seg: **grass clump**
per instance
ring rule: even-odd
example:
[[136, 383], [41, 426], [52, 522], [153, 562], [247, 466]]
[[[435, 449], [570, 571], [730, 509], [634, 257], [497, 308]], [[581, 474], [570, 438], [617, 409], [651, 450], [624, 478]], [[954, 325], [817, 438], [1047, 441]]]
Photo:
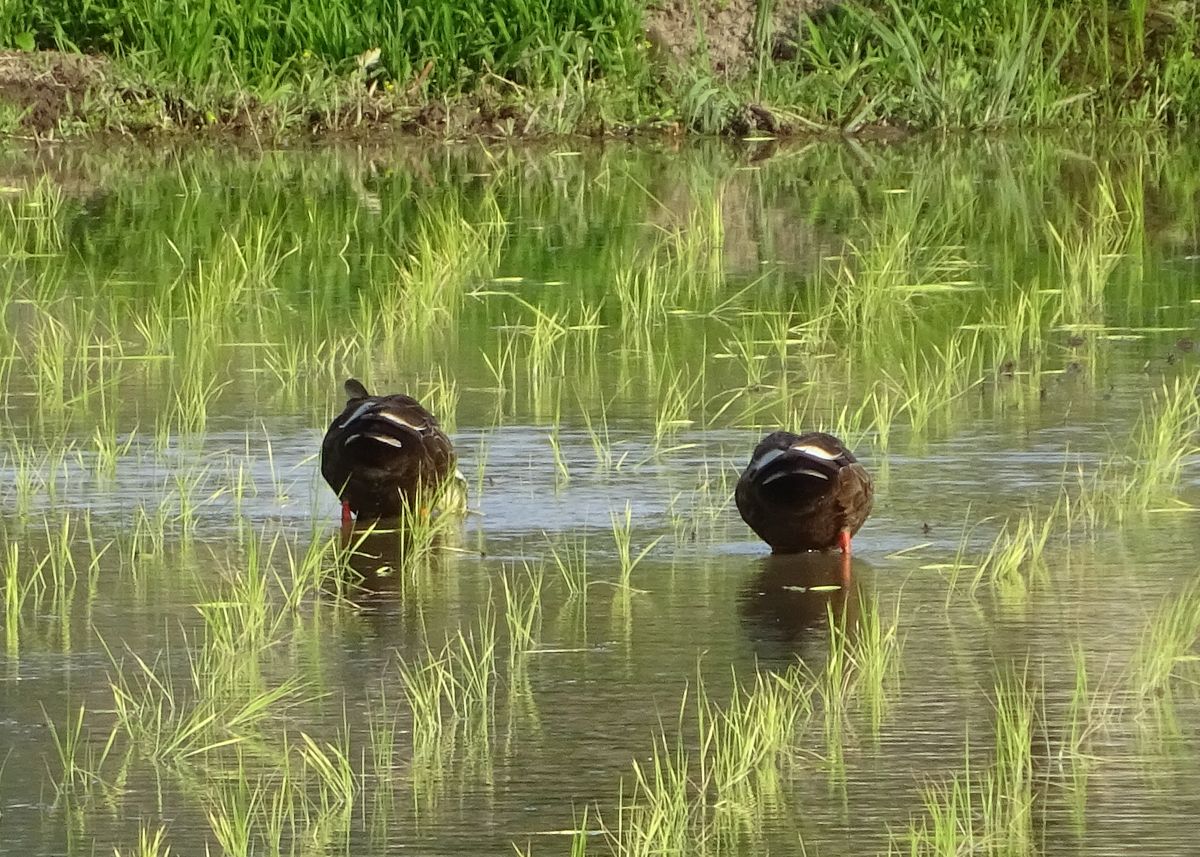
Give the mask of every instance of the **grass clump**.
[[490, 616], [484, 616], [476, 631], [460, 632], [448, 639], [440, 651], [429, 650], [421, 662], [401, 662], [400, 669], [405, 694], [411, 713], [415, 763], [437, 772], [461, 743], [470, 752], [486, 754], [492, 734], [496, 674], [496, 644], [495, 625]]
[[1141, 699], [1148, 700], [1170, 697], [1175, 684], [1186, 672], [1193, 671], [1200, 658], [1197, 646], [1200, 641], [1200, 587], [1193, 584], [1181, 593], [1169, 597], [1150, 620], [1134, 655], [1132, 672], [1134, 693]]
[[1035, 849], [1034, 816], [1034, 755], [1038, 706], [1037, 691], [1023, 674], [1005, 674], [998, 679], [995, 688], [994, 745], [991, 763], [981, 773], [971, 751], [967, 752], [964, 771], [946, 783], [930, 786], [924, 793], [925, 817], [911, 823], [907, 832], [894, 838], [888, 854], [906, 854], [912, 857], [970, 853], [995, 855], [1032, 853]]
[[648, 762], [634, 762], [632, 786], [627, 793], [623, 784], [615, 826], [600, 821], [613, 853], [622, 857], [651, 854], [720, 852], [757, 830], [763, 811], [779, 800], [783, 772], [795, 754], [794, 744], [812, 712], [812, 686], [803, 667], [797, 665], [780, 674], [756, 672], [753, 682], [737, 684], [730, 702], [722, 709], [708, 695], [702, 682], [697, 685], [694, 704], [697, 715], [695, 742], [685, 740], [682, 727], [688, 703], [686, 694], [680, 709], [680, 732], [674, 740], [660, 732]]

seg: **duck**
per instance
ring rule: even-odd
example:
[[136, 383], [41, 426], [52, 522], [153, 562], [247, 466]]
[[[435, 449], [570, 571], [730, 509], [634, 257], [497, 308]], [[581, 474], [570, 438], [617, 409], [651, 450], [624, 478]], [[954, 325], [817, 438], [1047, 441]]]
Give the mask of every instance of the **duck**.
[[399, 518], [406, 509], [421, 508], [452, 479], [462, 479], [456, 468], [456, 456], [451, 440], [441, 429], [435, 417], [414, 398], [403, 394], [371, 395], [359, 380], [350, 378], [344, 384], [348, 400], [343, 410], [331, 423], [324, 437], [321, 452], [321, 473], [342, 503], [342, 521], [388, 519]]
[[780, 430], [766, 435], [757, 445], [735, 488], [735, 502], [743, 520], [776, 554], [839, 549], [847, 556], [851, 551], [851, 540], [870, 515], [873, 496], [873, 479], [841, 440], [825, 432], [796, 433]]

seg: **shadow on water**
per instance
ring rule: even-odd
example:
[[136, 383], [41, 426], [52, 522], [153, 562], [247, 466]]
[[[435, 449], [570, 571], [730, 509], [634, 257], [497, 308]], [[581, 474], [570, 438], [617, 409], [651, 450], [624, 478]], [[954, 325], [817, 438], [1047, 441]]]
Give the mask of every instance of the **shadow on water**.
[[830, 615], [845, 626], [848, 637], [853, 638], [856, 632], [861, 594], [859, 576], [870, 567], [862, 560], [824, 551], [794, 554], [773, 554], [758, 560], [756, 572], [738, 594], [738, 614], [747, 636], [759, 658], [790, 659], [798, 655], [805, 660], [822, 661], [827, 650], [828, 626]]

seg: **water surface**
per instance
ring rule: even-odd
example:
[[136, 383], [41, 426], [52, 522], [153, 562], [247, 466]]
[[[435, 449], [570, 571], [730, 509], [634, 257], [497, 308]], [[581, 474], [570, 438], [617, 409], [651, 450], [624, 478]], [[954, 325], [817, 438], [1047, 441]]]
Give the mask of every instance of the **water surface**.
[[[789, 855], [885, 852], [928, 816], [922, 793], [956, 775], [976, 781], [993, 765], [997, 688], [1019, 679], [1032, 720], [1021, 827], [996, 853], [1183, 854], [1200, 797], [1194, 674], [1181, 659], [1149, 696], [1137, 652], [1166, 604], [1191, 597], [1200, 538], [1191, 507], [1200, 497], [1195, 454], [1143, 504], [1112, 502], [1113, 483], [1145, 476], [1138, 425], [1160, 418], [1165, 389], [1195, 390], [1200, 319], [1200, 148], [1134, 139], [1102, 148], [1039, 139], [866, 149], [841, 145], [483, 149], [469, 144], [389, 151], [4, 153], [0, 249], [4, 430], [0, 517], [8, 552], [0, 740], [0, 853], [135, 853], [140, 830], [163, 828], [173, 853], [505, 854], [570, 852], [570, 829], [617, 829], [619, 795], [637, 797], [630, 766], [678, 735], [694, 761], [697, 684], [720, 707], [740, 683], [803, 663], [814, 702], [771, 792], [758, 795], [731, 840], [693, 830], [690, 851]], [[474, 510], [430, 557], [402, 558], [392, 537], [373, 535], [359, 556], [338, 559], [337, 501], [318, 476], [319, 442], [348, 376], [422, 397], [453, 433]], [[876, 510], [857, 540], [848, 581], [834, 557], [770, 557], [732, 508], [731, 488], [759, 436], [781, 426], [830, 428], [848, 439], [876, 478]], [[475, 637], [496, 627], [488, 727], [417, 747], [400, 664], [422, 665], [459, 631]], [[899, 641], [875, 721], [865, 691], [850, 692], [841, 729], [827, 733], [821, 678], [838, 626], [854, 641], [863, 615], [878, 615]], [[1023, 515], [1053, 522], [1044, 551], [1004, 581], [970, 583], [991, 546]], [[512, 657], [502, 577], [523, 597], [541, 580], [531, 651]], [[333, 803], [311, 746], [346, 754], [352, 797]], [[633, 555], [654, 544], [623, 584], [613, 523], [628, 513]], [[165, 746], [192, 711], [215, 715], [186, 750]], [[589, 584], [574, 596], [553, 560], [572, 555]], [[288, 687], [254, 722], [237, 720], [244, 704]], [[287, 559], [328, 547], [307, 583]], [[1089, 523], [1060, 504], [1084, 495], [1103, 508]], [[619, 852], [625, 839], [594, 835], [588, 853]], [[1166, 442], [1194, 450], [1195, 417]], [[1195, 653], [1196, 624], [1182, 631], [1183, 654]], [[1083, 663], [1087, 706], [1072, 707]], [[720, 800], [689, 790], [693, 808]]]

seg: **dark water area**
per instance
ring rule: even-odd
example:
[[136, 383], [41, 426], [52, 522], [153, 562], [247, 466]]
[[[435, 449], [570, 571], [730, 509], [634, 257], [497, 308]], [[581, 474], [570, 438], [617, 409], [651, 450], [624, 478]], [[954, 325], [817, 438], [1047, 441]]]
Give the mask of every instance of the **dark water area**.
[[[402, 854], [622, 854], [1188, 854], [1200, 793], [1197, 684], [1200, 318], [1200, 149], [1188, 143], [1129, 141], [1104, 147], [1035, 139], [863, 148], [846, 145], [486, 149], [471, 144], [387, 151], [0, 154], [0, 380], [4, 392], [0, 482], [5, 644], [0, 673], [0, 854]], [[318, 447], [349, 376], [420, 397], [449, 429], [470, 487], [470, 512], [425, 553], [401, 552], [395, 534], [339, 532], [337, 499], [319, 477]], [[771, 556], [738, 517], [731, 491], [758, 438], [778, 426], [837, 432], [875, 477], [876, 503], [846, 568], [838, 555]], [[806, 706], [780, 749], [738, 783], [705, 778], [704, 712], [735, 710], [742, 688], [792, 675]], [[443, 699], [438, 733], [415, 721], [410, 668], [469, 681], [467, 651], [482, 655], [483, 696]], [[688, 779], [654, 837], [629, 832], [670, 788], [639, 787], [633, 764], [653, 772], [655, 751], [687, 758]], [[946, 790], [957, 780], [976, 802], [949, 812]]]

